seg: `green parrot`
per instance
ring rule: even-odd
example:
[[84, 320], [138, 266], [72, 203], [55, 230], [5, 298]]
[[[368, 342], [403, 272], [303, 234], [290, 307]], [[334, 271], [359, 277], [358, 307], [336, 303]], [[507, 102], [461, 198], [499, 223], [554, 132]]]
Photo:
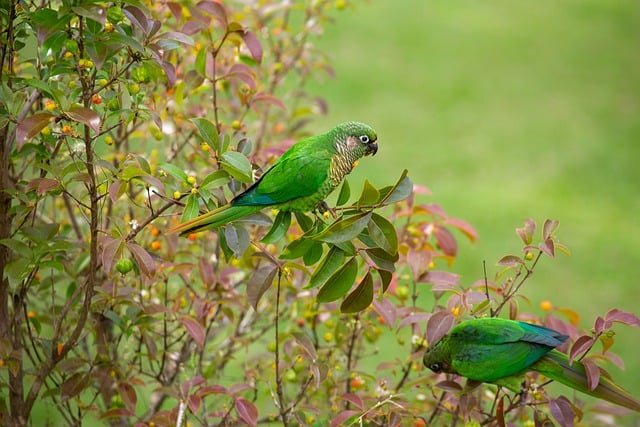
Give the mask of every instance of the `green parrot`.
[[446, 335], [427, 350], [423, 359], [425, 366], [437, 373], [443, 372], [456, 374], [477, 381], [497, 384], [515, 392], [521, 392], [522, 376], [528, 371], [533, 370], [576, 390], [636, 411], [640, 411], [640, 401], [618, 386], [605, 374], [601, 375], [597, 387], [591, 391], [588, 386], [586, 372], [582, 363], [575, 361], [570, 365], [568, 356], [553, 349], [567, 340], [567, 336], [548, 328], [522, 322], [497, 318], [479, 318], [461, 322]]
[[345, 122], [324, 133], [301, 140], [288, 149], [260, 178], [242, 193], [238, 195], [228, 204], [180, 224], [168, 232], [178, 232], [182, 235], [209, 228], [213, 229], [269, 207], [285, 211], [311, 212], [324, 202], [324, 198], [335, 189], [363, 156], [375, 155], [378, 149], [376, 132], [368, 125], [357, 122]]

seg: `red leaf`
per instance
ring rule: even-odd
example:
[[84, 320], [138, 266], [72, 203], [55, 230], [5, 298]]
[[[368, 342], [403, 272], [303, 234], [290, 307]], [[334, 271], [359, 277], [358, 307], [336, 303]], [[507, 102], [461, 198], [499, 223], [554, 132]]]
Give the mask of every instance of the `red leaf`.
[[29, 116], [19, 123], [16, 129], [16, 136], [17, 148], [20, 149], [25, 142], [35, 136], [53, 120], [55, 116], [47, 113], [36, 113], [36, 114]]
[[520, 257], [512, 255], [506, 255], [501, 258], [497, 263], [497, 265], [505, 266], [510, 267], [516, 266], [520, 264], [524, 265], [524, 262]]
[[197, 8], [212, 15], [217, 18], [220, 22], [224, 24], [225, 28], [227, 25], [227, 16], [226, 12], [224, 8], [220, 3], [213, 1], [206, 0], [201, 2], [197, 4]]
[[249, 50], [253, 58], [257, 63], [261, 63], [262, 58], [263, 54], [263, 50], [261, 45], [255, 34], [247, 30], [245, 30], [242, 35], [242, 39]]
[[589, 390], [594, 390], [598, 385], [601, 373], [600, 369], [592, 358], [588, 357], [581, 360], [586, 372], [587, 383]]
[[294, 332], [293, 335], [296, 341], [305, 351], [308, 354], [312, 361], [314, 361], [317, 359], [317, 355], [315, 347], [313, 343], [309, 337], [305, 333], [299, 332]]
[[559, 224], [559, 221], [555, 220], [551, 220], [547, 219], [544, 224], [543, 227], [543, 240], [547, 240], [551, 238], [552, 234], [557, 228]]
[[123, 242], [123, 238], [113, 238], [109, 236], [101, 239], [101, 244], [102, 248], [101, 257], [102, 263], [106, 272], [110, 272], [112, 268], [115, 258], [121, 251], [122, 246]]
[[521, 228], [516, 228], [516, 232], [523, 242], [527, 245], [531, 243], [536, 229], [536, 225], [535, 221], [529, 218], [524, 221], [524, 226]]
[[194, 414], [196, 414], [201, 404], [202, 400], [199, 395], [189, 395], [187, 399], [187, 403], [190, 411]]
[[435, 238], [439, 246], [445, 255], [451, 256], [455, 256], [457, 253], [457, 243], [454, 237], [449, 230], [441, 226], [437, 226], [435, 229]]
[[555, 254], [554, 242], [550, 239], [546, 239], [544, 242], [539, 245], [539, 249], [547, 255], [552, 258], [554, 258]]
[[435, 285], [443, 286], [443, 285], [450, 288], [459, 284], [459, 275], [445, 271], [437, 271], [430, 271], [426, 272], [423, 276], [419, 278], [418, 282], [425, 283], [431, 283]]
[[427, 323], [427, 341], [430, 346], [437, 342], [445, 335], [446, 335], [453, 326], [455, 322], [454, 316], [449, 311], [441, 311], [433, 314], [429, 319]]
[[145, 276], [150, 277], [154, 275], [156, 271], [156, 266], [154, 261], [150, 254], [144, 249], [140, 246], [132, 242], [128, 242], [127, 247], [132, 254], [135, 258], [138, 266], [140, 270]]
[[617, 309], [610, 309], [605, 316], [605, 320], [612, 322], [617, 322], [624, 323], [631, 326], [640, 326], [640, 319], [635, 314]]
[[120, 382], [118, 385], [119, 390], [122, 401], [127, 409], [133, 412], [135, 412], [137, 401], [137, 395], [134, 387], [128, 383], [124, 382]]
[[445, 222], [450, 225], [454, 227], [463, 233], [470, 241], [475, 242], [478, 240], [478, 235], [475, 229], [468, 223], [460, 219], [454, 218], [448, 218]]
[[241, 397], [235, 400], [235, 408], [241, 420], [251, 426], [257, 426], [258, 416], [258, 411], [255, 405], [251, 402]]
[[347, 401], [351, 403], [359, 409], [363, 411], [365, 407], [364, 402], [360, 397], [353, 393], [346, 393], [341, 396], [342, 399]]
[[97, 113], [90, 109], [89, 108], [76, 106], [67, 111], [66, 114], [71, 120], [78, 122], [85, 125], [89, 127], [98, 135], [100, 128], [100, 118]]
[[462, 387], [459, 383], [458, 383], [454, 381], [446, 380], [444, 381], [439, 382], [434, 386], [436, 387], [449, 392], [453, 393], [457, 393], [461, 392], [463, 388]]
[[54, 179], [48, 178], [36, 178], [29, 182], [28, 188], [32, 189], [36, 189], [37, 195], [41, 195], [47, 192], [60, 187], [60, 185], [58, 181]]
[[181, 322], [189, 334], [198, 345], [201, 349], [204, 345], [205, 337], [206, 336], [204, 327], [196, 320], [193, 318], [184, 316], [181, 318]]
[[257, 93], [252, 99], [252, 105], [259, 102], [263, 102], [274, 105], [274, 106], [278, 107], [286, 112], [287, 109], [284, 103], [279, 99], [271, 95], [263, 93]]
[[418, 280], [423, 274], [427, 272], [432, 259], [432, 252], [423, 250], [415, 250], [412, 248], [410, 248], [407, 254], [406, 258], [410, 268], [412, 272], [414, 281], [418, 281]]
[[587, 335], [583, 335], [576, 340], [569, 353], [569, 362], [572, 363], [576, 358], [590, 350], [594, 343], [594, 338]]
[[127, 409], [121, 408], [116, 408], [118, 409], [114, 409], [107, 411], [100, 415], [100, 419], [112, 418], [119, 417], [132, 417], [136, 414], [132, 412]]
[[557, 397], [559, 398], [549, 400], [549, 405], [552, 416], [559, 422], [562, 427], [572, 427], [574, 424], [574, 419], [576, 414], [570, 401], [564, 396]]
[[360, 412], [361, 411], [350, 410], [346, 410], [341, 412], [340, 412], [331, 422], [329, 427], [336, 427], [346, 425], [345, 421], [359, 414]]

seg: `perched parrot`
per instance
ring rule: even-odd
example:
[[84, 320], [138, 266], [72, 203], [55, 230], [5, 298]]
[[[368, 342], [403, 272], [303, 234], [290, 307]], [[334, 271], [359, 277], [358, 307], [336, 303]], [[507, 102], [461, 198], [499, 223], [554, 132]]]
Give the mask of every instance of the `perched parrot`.
[[228, 204], [180, 224], [168, 232], [178, 232], [183, 235], [209, 228], [216, 228], [268, 207], [286, 211], [310, 212], [317, 208], [328, 194], [337, 187], [363, 156], [375, 155], [378, 149], [376, 132], [368, 125], [357, 122], [345, 122], [324, 133], [301, 140], [288, 149], [262, 176], [245, 191], [234, 198]]
[[476, 381], [492, 383], [505, 387], [514, 392], [521, 392], [522, 376], [528, 371], [533, 370], [576, 390], [640, 412], [640, 401], [618, 386], [606, 375], [601, 375], [597, 386], [593, 391], [588, 388], [586, 372], [582, 363], [575, 361], [570, 365], [568, 356], [553, 349], [566, 341], [568, 337], [548, 328], [522, 322], [497, 318], [479, 318], [461, 322], [446, 335], [427, 350], [423, 359], [424, 365], [434, 372], [453, 373]]

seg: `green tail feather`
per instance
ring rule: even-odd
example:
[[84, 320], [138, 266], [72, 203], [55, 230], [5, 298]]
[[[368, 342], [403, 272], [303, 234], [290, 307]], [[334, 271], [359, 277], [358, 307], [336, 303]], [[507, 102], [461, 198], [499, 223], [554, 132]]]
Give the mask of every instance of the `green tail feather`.
[[640, 412], [640, 400], [636, 399], [628, 392], [614, 383], [611, 379], [604, 375], [600, 376], [598, 386], [591, 391], [588, 386], [586, 371], [583, 365], [578, 361], [574, 361], [570, 366], [568, 356], [555, 350], [550, 352], [531, 367], [550, 378], [579, 391], [624, 407]]
[[169, 230], [169, 233], [180, 233], [180, 235], [184, 235], [208, 229], [214, 229], [233, 221], [261, 210], [263, 206], [234, 206], [228, 204], [180, 224]]

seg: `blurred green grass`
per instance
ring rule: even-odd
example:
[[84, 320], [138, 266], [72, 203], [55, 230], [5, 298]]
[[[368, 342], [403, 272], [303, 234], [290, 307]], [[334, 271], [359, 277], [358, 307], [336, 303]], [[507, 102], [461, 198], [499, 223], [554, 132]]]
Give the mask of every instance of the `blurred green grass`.
[[[463, 1], [453, 2], [406, 0], [398, 2], [354, 2], [351, 9], [338, 13], [317, 44], [321, 51], [327, 52], [338, 77], [314, 83], [313, 90], [329, 101], [329, 116], [313, 123], [317, 132], [344, 120], [361, 120], [372, 124], [379, 132], [380, 148], [377, 157], [363, 161], [349, 180], [356, 189], [365, 177], [377, 185], [392, 183], [405, 167], [414, 181], [430, 188], [434, 194], [422, 200], [441, 204], [449, 214], [468, 220], [479, 231], [480, 241], [473, 246], [460, 237], [460, 256], [454, 268], [467, 284], [482, 276], [482, 260], [486, 260], [490, 277], [496, 270], [495, 261], [506, 253], [518, 253], [520, 245], [513, 230], [529, 216], [541, 223], [547, 218], [560, 220], [559, 239], [572, 250], [572, 255], [544, 261], [523, 290], [533, 304], [522, 309], [540, 314], [539, 302], [548, 299], [556, 306], [572, 308], [581, 314], [581, 328], [590, 328], [595, 317], [615, 307], [638, 314], [638, 283], [640, 244], [640, 3], [634, 0], [568, 0], [560, 2]], [[610, 365], [611, 375], [638, 397], [640, 393], [639, 329], [617, 324], [614, 349], [626, 362], [625, 372]]]

